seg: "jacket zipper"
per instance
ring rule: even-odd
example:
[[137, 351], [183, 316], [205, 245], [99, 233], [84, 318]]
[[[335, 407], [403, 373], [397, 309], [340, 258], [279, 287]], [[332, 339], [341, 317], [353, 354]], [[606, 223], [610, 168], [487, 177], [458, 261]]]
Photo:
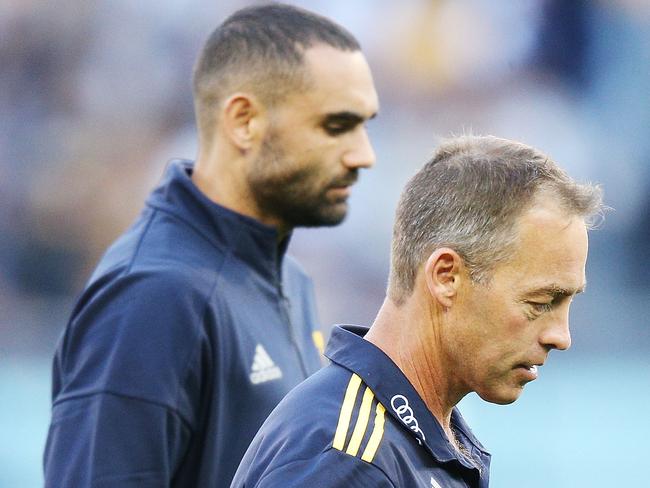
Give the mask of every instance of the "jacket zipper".
[[304, 379], [308, 377], [308, 372], [303, 355], [299, 346], [294, 327], [291, 318], [290, 310], [291, 306], [289, 299], [284, 294], [281, 282], [278, 282], [277, 287], [282, 304], [280, 308], [284, 314], [288, 329], [290, 341], [297, 355]]

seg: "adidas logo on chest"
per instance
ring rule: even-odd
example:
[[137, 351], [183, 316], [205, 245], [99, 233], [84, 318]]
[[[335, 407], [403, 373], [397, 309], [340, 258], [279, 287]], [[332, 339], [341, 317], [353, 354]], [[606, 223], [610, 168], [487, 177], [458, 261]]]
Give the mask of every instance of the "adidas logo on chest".
[[253, 384], [258, 384], [278, 379], [282, 377], [282, 372], [279, 367], [275, 364], [262, 345], [258, 344], [256, 347], [253, 362], [251, 368], [250, 379]]
[[441, 485], [432, 477], [430, 477], [431, 488], [441, 488]]

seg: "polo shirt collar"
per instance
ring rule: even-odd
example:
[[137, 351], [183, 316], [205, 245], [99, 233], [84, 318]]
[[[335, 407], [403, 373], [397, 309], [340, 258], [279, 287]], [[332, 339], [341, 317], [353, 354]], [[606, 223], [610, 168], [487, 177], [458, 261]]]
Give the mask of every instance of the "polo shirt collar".
[[[440, 424], [429, 410], [420, 396], [402, 372], [386, 354], [374, 345], [363, 338], [369, 329], [362, 326], [346, 325], [333, 328], [325, 355], [332, 361], [357, 374], [373, 392], [377, 398], [394, 418], [408, 429], [410, 434], [439, 462], [457, 461], [468, 469], [475, 469], [469, 462], [459, 455], [449, 441]], [[452, 426], [464, 436], [479, 453], [482, 461], [489, 458], [489, 454], [471, 432], [456, 407], [452, 413]]]

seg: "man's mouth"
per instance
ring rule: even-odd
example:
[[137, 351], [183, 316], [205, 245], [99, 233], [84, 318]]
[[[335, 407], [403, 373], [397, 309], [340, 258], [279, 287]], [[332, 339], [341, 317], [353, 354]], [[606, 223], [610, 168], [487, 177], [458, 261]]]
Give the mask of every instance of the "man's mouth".
[[539, 364], [530, 364], [524, 363], [516, 366], [516, 370], [521, 371], [522, 373], [528, 381], [532, 381], [538, 378], [538, 370]]
[[343, 181], [335, 182], [330, 185], [329, 186], [330, 189], [348, 189], [353, 185], [355, 184], [356, 180], [356, 179], [352, 180], [347, 180]]
[[350, 193], [350, 187], [348, 186], [331, 186], [328, 191], [332, 193], [337, 199], [341, 199], [341, 198], [345, 199], [349, 197]]
[[351, 171], [347, 173], [342, 177], [332, 182], [329, 187], [336, 189], [342, 189], [347, 188], [353, 185], [357, 182], [358, 178], [358, 172], [355, 171]]
[[351, 186], [357, 181], [357, 176], [353, 175], [352, 177], [345, 178], [334, 182], [328, 186], [328, 191], [334, 198], [339, 199], [346, 199], [350, 196], [351, 190]]

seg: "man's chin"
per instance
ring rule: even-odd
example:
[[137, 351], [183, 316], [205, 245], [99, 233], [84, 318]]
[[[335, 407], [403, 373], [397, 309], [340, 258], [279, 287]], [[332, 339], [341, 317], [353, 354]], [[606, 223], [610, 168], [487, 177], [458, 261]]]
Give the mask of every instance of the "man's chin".
[[347, 215], [348, 207], [347, 202], [339, 202], [341, 203], [332, 204], [325, 206], [321, 206], [319, 209], [312, 212], [304, 212], [294, 220], [294, 227], [325, 227], [338, 225], [344, 221]]
[[477, 392], [480, 398], [490, 403], [501, 405], [506, 405], [514, 403], [521, 395], [523, 391], [523, 386], [521, 387], [503, 389], [499, 391], [495, 391]]

